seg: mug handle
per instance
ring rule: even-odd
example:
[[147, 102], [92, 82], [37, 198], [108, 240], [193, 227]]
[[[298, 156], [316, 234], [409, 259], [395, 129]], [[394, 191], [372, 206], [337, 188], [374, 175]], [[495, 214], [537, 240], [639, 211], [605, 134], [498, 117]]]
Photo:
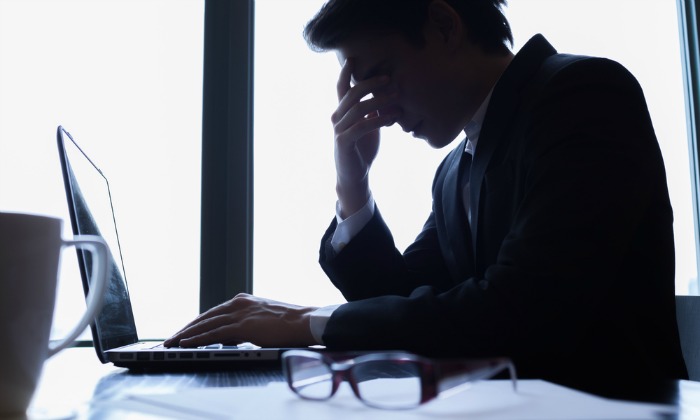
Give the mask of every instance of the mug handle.
[[47, 359], [72, 344], [91, 322], [102, 307], [108, 278], [107, 273], [108, 263], [108, 248], [106, 243], [100, 236], [92, 235], [76, 235], [73, 240], [62, 240], [62, 247], [73, 245], [79, 248], [84, 248], [91, 252], [93, 261], [90, 280], [91, 279], [88, 296], [86, 298], [86, 310], [82, 317], [68, 335], [59, 342], [50, 344], [49, 346]]

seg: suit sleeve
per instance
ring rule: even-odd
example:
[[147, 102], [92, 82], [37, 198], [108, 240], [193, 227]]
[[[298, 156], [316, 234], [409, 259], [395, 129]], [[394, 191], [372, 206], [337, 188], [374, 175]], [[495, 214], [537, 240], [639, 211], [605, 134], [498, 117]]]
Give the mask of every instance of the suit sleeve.
[[430, 285], [445, 291], [450, 283], [448, 272], [440, 253], [434, 219], [431, 214], [415, 242], [402, 254], [395, 246], [392, 236], [381, 215], [380, 211], [376, 209], [373, 218], [345, 247], [341, 252], [336, 253], [330, 244], [337, 222], [333, 221], [322, 239], [320, 253], [320, 264], [327, 275], [348, 301], [354, 301], [378, 296], [389, 295], [408, 296], [418, 285]]

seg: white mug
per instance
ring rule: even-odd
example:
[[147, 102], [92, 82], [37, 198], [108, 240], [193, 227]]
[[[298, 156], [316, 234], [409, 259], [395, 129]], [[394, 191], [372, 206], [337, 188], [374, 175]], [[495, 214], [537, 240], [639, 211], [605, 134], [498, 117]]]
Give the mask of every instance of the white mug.
[[[107, 279], [108, 247], [100, 236], [78, 235], [72, 240], [62, 240], [62, 220], [45, 216], [17, 213], [0, 212], [0, 339], [0, 417], [11, 415], [24, 415], [32, 398], [45, 360], [72, 344], [90, 323], [102, 306]], [[86, 312], [69, 334], [58, 343], [49, 345], [49, 340], [55, 303], [61, 248], [71, 245], [87, 249], [93, 257], [90, 293], [87, 298]]]

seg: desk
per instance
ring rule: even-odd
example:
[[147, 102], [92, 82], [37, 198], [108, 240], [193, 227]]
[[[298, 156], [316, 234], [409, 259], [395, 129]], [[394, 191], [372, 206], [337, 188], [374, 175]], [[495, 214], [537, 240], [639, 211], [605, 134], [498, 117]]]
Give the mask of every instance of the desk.
[[[40, 383], [30, 410], [30, 419], [67, 418], [145, 419], [152, 418], [143, 414], [121, 410], [113, 403], [108, 409], [102, 402], [111, 401], [118, 401], [131, 394], [167, 393], [205, 387], [264, 386], [271, 382], [281, 382], [283, 378], [279, 370], [272, 368], [245, 370], [192, 373], [131, 373], [125, 369], [115, 367], [111, 364], [101, 365], [92, 348], [72, 348], [64, 351], [46, 362]], [[700, 382], [675, 381], [659, 385], [658, 392], [650, 398], [638, 398], [649, 402], [673, 404], [680, 408], [680, 414], [674, 418], [700, 418]]]
[[96, 403], [123, 399], [125, 395], [136, 393], [164, 393], [205, 387], [263, 386], [271, 382], [280, 382], [284, 380], [280, 369], [271, 368], [189, 373], [130, 373], [127, 369], [115, 367], [111, 364], [101, 364], [97, 357], [93, 348], [70, 348], [58, 354], [46, 362], [41, 378], [30, 409], [30, 419], [81, 418], [135, 418], [144, 419], [143, 415], [135, 415], [115, 410], [97, 410], [92, 406]]

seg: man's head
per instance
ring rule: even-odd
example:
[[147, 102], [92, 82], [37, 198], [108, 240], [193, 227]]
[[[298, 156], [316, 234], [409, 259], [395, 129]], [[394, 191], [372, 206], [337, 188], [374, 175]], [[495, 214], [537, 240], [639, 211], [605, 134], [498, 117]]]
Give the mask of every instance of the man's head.
[[352, 83], [358, 83], [386, 75], [391, 82], [383, 88], [372, 91], [373, 96], [386, 95], [396, 99], [392, 105], [377, 110], [379, 114], [396, 115], [395, 121], [407, 132], [424, 139], [435, 148], [444, 147], [458, 136], [493, 86], [512, 56], [507, 44], [512, 43], [512, 35], [508, 24], [500, 9], [503, 0], [330, 0], [307, 25], [304, 34], [311, 48], [318, 51], [335, 50], [341, 64], [349, 63], [352, 67]]
[[[429, 16], [429, 5], [435, 0], [329, 0], [306, 26], [304, 35], [310, 47], [317, 51], [325, 51], [334, 50], [359, 32], [370, 31], [400, 33], [415, 46], [420, 47], [424, 42], [422, 31]], [[488, 53], [507, 52], [513, 40], [509, 24], [500, 8], [506, 4], [506, 0], [445, 0], [459, 15], [467, 29], [466, 35]]]

